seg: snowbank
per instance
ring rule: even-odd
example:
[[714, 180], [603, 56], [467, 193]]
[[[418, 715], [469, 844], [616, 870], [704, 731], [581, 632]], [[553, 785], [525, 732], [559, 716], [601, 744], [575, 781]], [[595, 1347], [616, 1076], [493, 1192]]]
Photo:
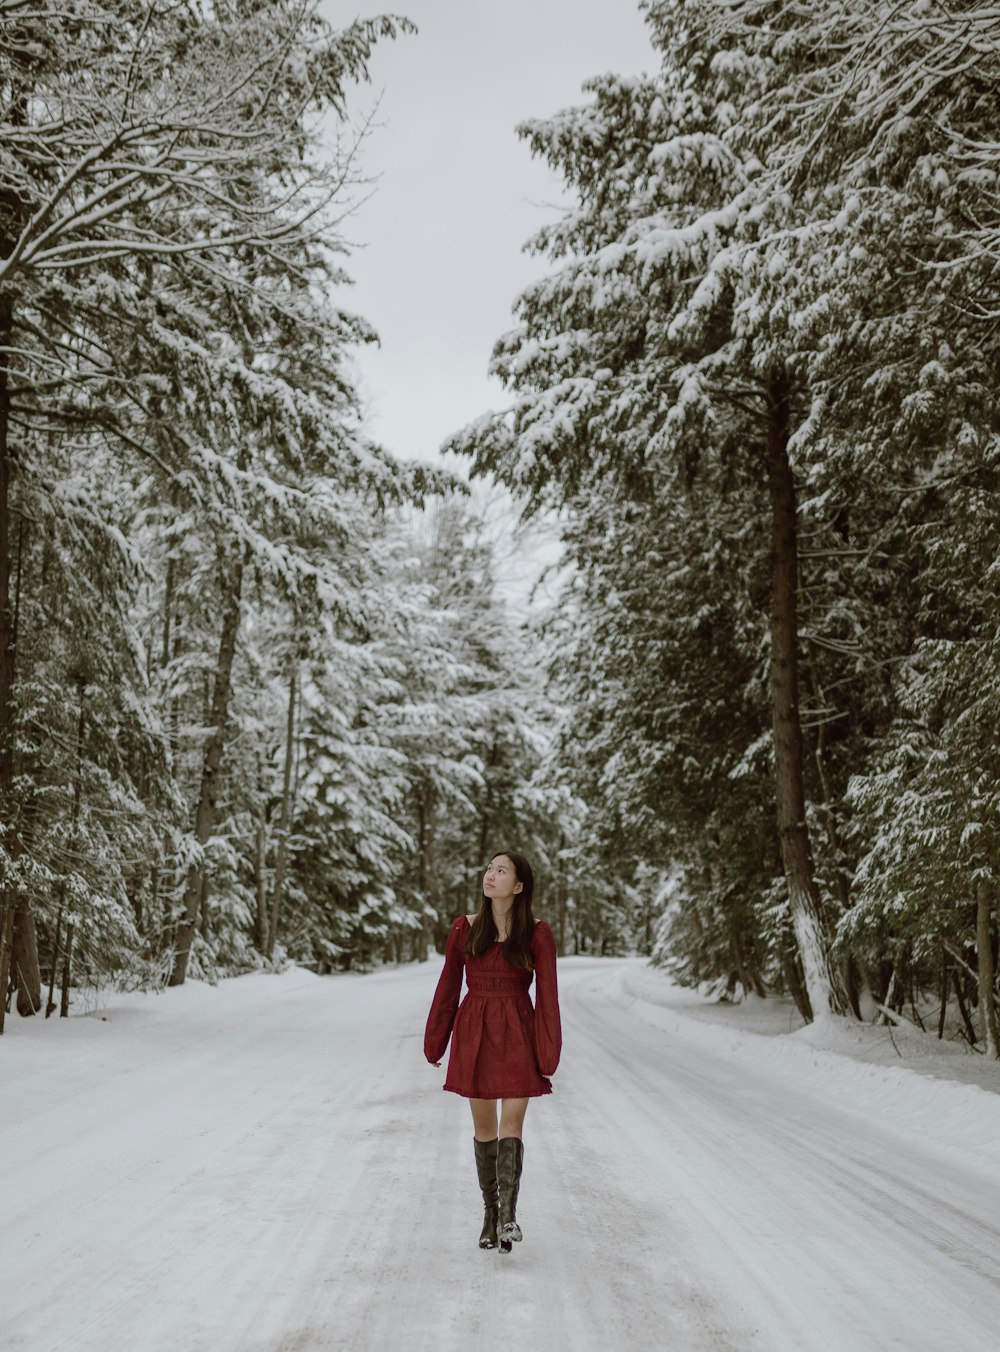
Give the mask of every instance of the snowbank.
[[[1000, 1175], [1000, 1066], [910, 1028], [888, 1030], [838, 1018], [777, 1035], [777, 1025], [789, 1022], [788, 1010], [779, 1002], [757, 1001], [745, 1006], [706, 1006], [695, 993], [677, 988], [666, 974], [638, 961], [617, 969], [610, 979], [609, 995], [643, 1022], [716, 1055], [753, 1063], [761, 1070], [839, 1108], [915, 1142], [952, 1161]], [[887, 1055], [910, 1061], [921, 1068], [872, 1062]], [[762, 1025], [764, 1031], [751, 1031], [738, 1025], [745, 1019]], [[974, 1077], [979, 1083], [959, 1082]]]

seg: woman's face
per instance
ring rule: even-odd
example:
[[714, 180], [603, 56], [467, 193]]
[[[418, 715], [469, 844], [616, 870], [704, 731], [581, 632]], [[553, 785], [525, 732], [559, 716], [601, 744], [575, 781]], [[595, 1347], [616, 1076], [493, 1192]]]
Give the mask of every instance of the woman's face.
[[483, 888], [485, 894], [489, 899], [512, 904], [514, 896], [521, 892], [522, 884], [518, 881], [513, 862], [504, 854], [499, 854], [491, 860], [484, 875]]

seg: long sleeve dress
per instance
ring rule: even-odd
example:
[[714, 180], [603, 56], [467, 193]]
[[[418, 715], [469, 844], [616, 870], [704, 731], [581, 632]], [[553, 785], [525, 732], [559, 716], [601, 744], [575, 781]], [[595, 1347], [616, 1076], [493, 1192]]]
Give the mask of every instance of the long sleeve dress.
[[[486, 1099], [532, 1097], [551, 1093], [550, 1075], [556, 1071], [561, 1051], [561, 1034], [556, 971], [556, 947], [551, 929], [544, 921], [537, 922], [530, 946], [534, 972], [515, 967], [505, 959], [499, 941], [478, 958], [464, 954], [470, 926], [466, 915], [455, 920], [447, 942], [444, 965], [426, 1024], [424, 1048], [428, 1062], [440, 1061], [451, 1037], [451, 1049], [444, 1089], [466, 1097]], [[464, 971], [469, 987], [459, 1005]], [[534, 1007], [527, 991], [535, 978]]]

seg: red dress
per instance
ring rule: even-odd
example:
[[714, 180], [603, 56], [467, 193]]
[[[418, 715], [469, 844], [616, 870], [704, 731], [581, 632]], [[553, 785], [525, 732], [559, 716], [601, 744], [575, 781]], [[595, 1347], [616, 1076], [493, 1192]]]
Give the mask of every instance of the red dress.
[[[530, 944], [534, 973], [508, 964], [498, 941], [480, 957], [467, 957], [465, 951], [470, 925], [466, 915], [454, 921], [447, 943], [444, 967], [438, 983], [426, 1025], [424, 1048], [428, 1062], [440, 1062], [451, 1036], [451, 1049], [444, 1089], [468, 1097], [489, 1099], [531, 1097], [552, 1093], [548, 1077], [557, 1069], [561, 1048], [561, 1034], [556, 975], [556, 948], [551, 928], [539, 920]], [[463, 969], [467, 975], [468, 991], [459, 1006]], [[536, 983], [534, 1007], [527, 993], [534, 974]]]

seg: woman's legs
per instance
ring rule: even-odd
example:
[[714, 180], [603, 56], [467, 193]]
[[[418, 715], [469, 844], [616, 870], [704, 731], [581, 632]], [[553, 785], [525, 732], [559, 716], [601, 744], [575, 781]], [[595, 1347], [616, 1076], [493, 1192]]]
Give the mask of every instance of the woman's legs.
[[501, 1139], [511, 1137], [522, 1138], [523, 1124], [528, 1105], [530, 1100], [526, 1098], [510, 1098], [501, 1100], [501, 1114], [498, 1134]]
[[474, 1144], [478, 1177], [484, 1203], [484, 1220], [479, 1242], [480, 1249], [495, 1249], [498, 1241], [497, 1232], [499, 1198], [497, 1172], [497, 1101], [493, 1099], [480, 1099], [473, 1098], [469, 1100], [474, 1122]]
[[510, 1253], [513, 1241], [522, 1239], [521, 1229], [516, 1220], [516, 1207], [523, 1157], [522, 1131], [529, 1098], [509, 1098], [500, 1101], [499, 1131], [497, 1115], [497, 1100], [471, 1098], [469, 1102], [473, 1117], [477, 1168], [485, 1206], [484, 1224], [479, 1243], [481, 1248], [492, 1248], [498, 1245], [503, 1253]]
[[474, 1122], [474, 1132], [476, 1140], [485, 1141], [492, 1141], [497, 1139], [497, 1100], [470, 1098], [469, 1102]]
[[529, 1098], [510, 1098], [501, 1100], [501, 1111], [498, 1131], [497, 1116], [497, 1100], [469, 1098], [469, 1102], [474, 1122], [474, 1132], [476, 1139], [483, 1141], [509, 1137], [521, 1138], [524, 1120], [529, 1102]]
[[469, 1106], [472, 1111], [472, 1122], [477, 1141], [495, 1141], [497, 1137], [516, 1136], [519, 1141], [524, 1129], [524, 1116], [532, 1099], [500, 1099], [500, 1130], [496, 1124], [496, 1099], [469, 1099]]

